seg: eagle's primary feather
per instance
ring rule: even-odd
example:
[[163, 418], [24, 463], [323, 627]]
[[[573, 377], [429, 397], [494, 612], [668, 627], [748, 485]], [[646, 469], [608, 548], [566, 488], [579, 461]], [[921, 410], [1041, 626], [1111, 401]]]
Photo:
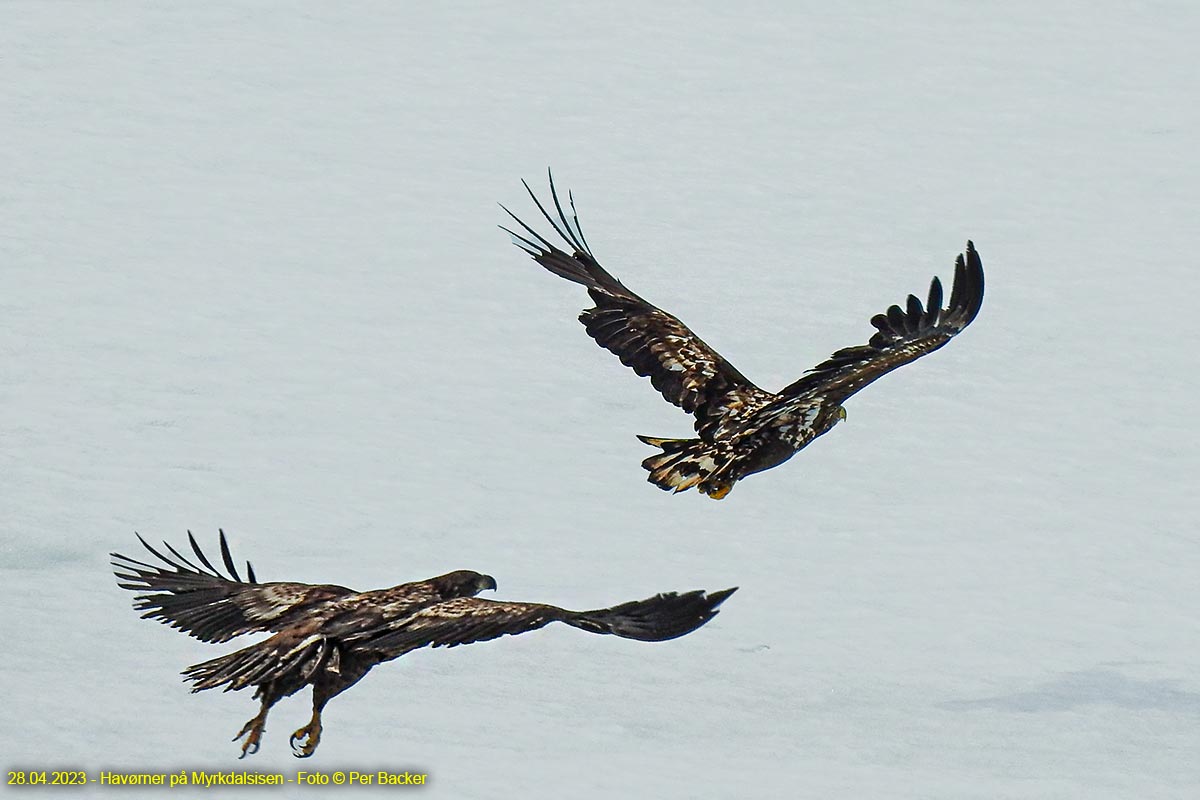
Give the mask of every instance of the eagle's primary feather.
[[278, 582], [262, 584], [256, 582], [253, 568], [247, 563], [247, 582], [241, 581], [234, 566], [223, 529], [218, 539], [228, 577], [223, 576], [204, 555], [192, 534], [188, 531], [189, 542], [201, 566], [194, 564], [168, 543], [162, 543], [171, 556], [165, 556], [138, 536], [144, 547], [165, 564], [166, 568], [114, 554], [114, 565], [124, 571], [116, 573], [121, 588], [154, 592], [140, 595], [135, 600], [134, 609], [145, 612], [143, 618], [158, 619], [202, 641], [220, 643], [242, 634], [254, 632], [275, 632], [294, 623], [325, 603], [354, 592], [342, 586]]
[[525, 252], [550, 272], [585, 286], [596, 307], [584, 310], [579, 317], [591, 337], [650, 382], [670, 402], [695, 416], [696, 439], [639, 438], [663, 451], [642, 461], [652, 483], [676, 493], [694, 487], [715, 498], [722, 499], [739, 479], [782, 463], [845, 417], [841, 402], [879, 377], [941, 347], [973, 321], [981, 307], [984, 288], [983, 265], [971, 241], [957, 259], [950, 299], [943, 309], [941, 280], [933, 277], [926, 304], [910, 294], [904, 307], [895, 305], [870, 320], [877, 331], [866, 345], [844, 348], [777, 394], [757, 387], [674, 316], [643, 299], [602, 268], [583, 237], [572, 196], [568, 194], [571, 217], [566, 214], [550, 176], [550, 191], [555, 213], [548, 211], [526, 182], [522, 182], [543, 217], [572, 252], [566, 252], [502, 206], [521, 229], [517, 231], [501, 226]]
[[363, 593], [331, 584], [257, 583], [249, 563], [247, 581], [240, 580], [223, 530], [219, 540], [226, 575], [211, 564], [189, 531], [188, 537], [197, 564], [164, 541], [165, 554], [138, 537], [146, 549], [164, 565], [149, 564], [117, 553], [111, 554], [119, 587], [141, 592], [134, 600], [135, 609], [204, 641], [219, 642], [250, 632], [269, 632], [274, 635], [238, 651], [189, 667], [183, 673], [195, 691], [223, 687], [227, 691], [253, 687], [261, 705], [258, 715], [246, 723], [236, 739], [244, 738], [242, 756], [257, 751], [271, 705], [309, 685], [313, 686], [313, 718], [292, 736], [292, 745], [298, 757], [312, 755], [320, 739], [322, 708], [331, 698], [352, 686], [376, 665], [423, 647], [456, 646], [534, 630], [558, 621], [586, 631], [645, 641], [663, 641], [690, 633], [717, 615], [719, 605], [734, 591], [667, 593], [605, 609], [577, 612], [543, 604], [485, 600], [475, 595], [497, 586], [493, 577], [462, 569], [438, 577]]

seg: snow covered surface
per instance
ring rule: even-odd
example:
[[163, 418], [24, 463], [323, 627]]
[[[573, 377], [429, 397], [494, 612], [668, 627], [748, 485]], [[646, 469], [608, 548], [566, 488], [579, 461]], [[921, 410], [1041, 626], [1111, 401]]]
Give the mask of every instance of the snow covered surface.
[[[614, 3], [105, 4], [7, 3], [0, 26], [0, 286], [0, 576], [4, 766], [169, 770], [407, 768], [431, 773], [427, 797], [819, 797], [824, 798], [1187, 797], [1200, 787], [1200, 655], [1195, 322], [1200, 201], [1199, 7], [1189, 3], [832, 4]], [[106, 565], [109, 550], [137, 555], [133, 531], [179, 543], [189, 527], [211, 548], [221, 525], [263, 579], [330, 581], [369, 589], [467, 567], [496, 575], [501, 597], [589, 608], [672, 589], [742, 587], [712, 624], [681, 640], [653, 646], [556, 629], [448, 651], [422, 651], [380, 668], [328, 707], [324, 742], [309, 763], [292, 760], [286, 737], [308, 719], [307, 692], [274, 708], [261, 754], [239, 763], [230, 737], [256, 710], [247, 693], [189, 695], [177, 672], [223, 651], [137, 618]], [[507, 242], [497, 201], [530, 215], [520, 177], [543, 189], [546, 164], [574, 191], [586, 234], [602, 262], [637, 291], [677, 314], [760, 385], [778, 389], [838, 347], [866, 341], [869, 317], [927, 285], [973, 237], [987, 267], [988, 293], [977, 323], [949, 346], [854, 397], [845, 423], [788, 464], [740, 483], [727, 501], [663, 494], [645, 482], [637, 434], [686, 435], [690, 422], [589, 340], [575, 321], [585, 292], [542, 271]]]

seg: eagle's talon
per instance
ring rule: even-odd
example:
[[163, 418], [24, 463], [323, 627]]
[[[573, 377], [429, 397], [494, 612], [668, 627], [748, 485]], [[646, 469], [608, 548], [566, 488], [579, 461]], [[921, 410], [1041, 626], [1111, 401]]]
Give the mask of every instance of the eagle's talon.
[[294, 732], [290, 738], [290, 743], [294, 756], [298, 758], [306, 758], [312, 756], [319, 743], [322, 729], [319, 712], [314, 714], [308, 725]]
[[259, 751], [261, 739], [265, 729], [265, 711], [247, 722], [239, 732], [231, 741], [235, 742], [246, 737], [239, 760], [251, 755], [255, 754]]
[[732, 484], [722, 485], [712, 489], [708, 493], [711, 498], [715, 500], [721, 500], [729, 494], [732, 488]]

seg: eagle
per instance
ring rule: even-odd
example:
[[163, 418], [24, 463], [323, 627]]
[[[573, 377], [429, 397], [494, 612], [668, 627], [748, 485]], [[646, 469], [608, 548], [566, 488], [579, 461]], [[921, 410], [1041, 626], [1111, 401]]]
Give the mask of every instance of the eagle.
[[260, 711], [243, 726], [233, 741], [242, 741], [240, 758], [258, 751], [269, 710], [279, 700], [312, 685], [312, 715], [309, 722], [290, 736], [294, 756], [307, 758], [315, 752], [322, 734], [321, 712], [328, 701], [355, 684], [376, 665], [424, 647], [451, 647], [534, 631], [557, 621], [585, 631], [641, 641], [664, 641], [686, 635], [710, 621], [737, 587], [711, 593], [699, 591], [661, 593], [652, 597], [597, 610], [571, 611], [551, 605], [490, 600], [477, 597], [480, 592], [498, 588], [494, 577], [465, 569], [384, 589], [360, 592], [339, 585], [286, 582], [258, 583], [252, 564], [246, 562], [246, 581], [240, 578], [223, 529], [219, 532], [219, 545], [225, 574], [206, 557], [189, 530], [188, 537], [195, 561], [164, 541], [165, 555], [137, 535], [143, 546], [163, 564], [151, 564], [116, 553], [110, 553], [119, 587], [140, 592], [133, 602], [143, 618], [156, 619], [204, 642], [221, 643], [248, 633], [272, 633], [269, 638], [229, 654], [188, 667], [183, 674], [194, 692], [221, 687], [226, 691], [255, 687], [254, 699], [261, 701]]
[[945, 308], [941, 280], [934, 276], [925, 303], [910, 293], [904, 306], [894, 305], [870, 320], [876, 331], [867, 344], [841, 349], [776, 394], [759, 388], [677, 318], [634, 293], [601, 266], [585, 240], [570, 191], [567, 197], [571, 215], [570, 221], [549, 175], [553, 216], [525, 181], [521, 181], [540, 213], [571, 252], [566, 252], [501, 205], [522, 231], [500, 226], [518, 246], [549, 272], [586, 287], [595, 307], [584, 310], [579, 317], [589, 336], [654, 386], [667, 401], [695, 416], [696, 438], [637, 437], [662, 451], [642, 461], [650, 482], [667, 491], [680, 492], [694, 487], [715, 499], [723, 499], [740, 479], [783, 463], [846, 418], [843, 402], [876, 379], [941, 347], [973, 321], [981, 308], [984, 290], [982, 262], [971, 240], [956, 261], [953, 285]]

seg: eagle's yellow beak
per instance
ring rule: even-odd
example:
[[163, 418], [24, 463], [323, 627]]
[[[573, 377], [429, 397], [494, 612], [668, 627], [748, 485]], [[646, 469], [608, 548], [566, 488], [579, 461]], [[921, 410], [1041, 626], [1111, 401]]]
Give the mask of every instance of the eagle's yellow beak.
[[845, 408], [839, 405], [837, 414], [839, 421], [845, 421], [847, 418], [847, 413]]

